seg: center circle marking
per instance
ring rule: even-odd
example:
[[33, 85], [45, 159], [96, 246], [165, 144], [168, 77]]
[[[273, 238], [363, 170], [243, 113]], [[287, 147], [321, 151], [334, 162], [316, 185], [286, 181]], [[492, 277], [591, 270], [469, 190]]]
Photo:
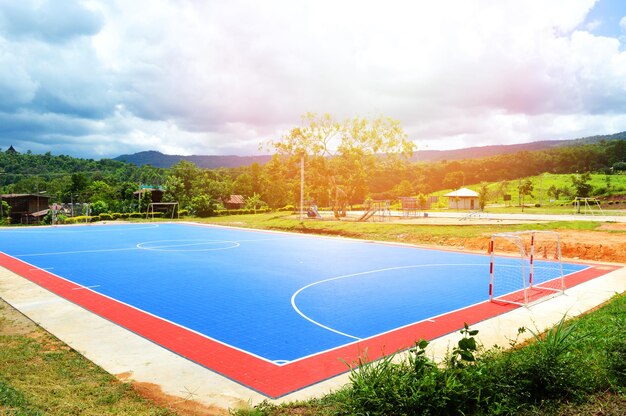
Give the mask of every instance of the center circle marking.
[[172, 252], [189, 252], [210, 251], [225, 250], [240, 247], [239, 243], [234, 241], [220, 240], [188, 239], [183, 240], [161, 240], [144, 242], [137, 244], [137, 248], [151, 251]]

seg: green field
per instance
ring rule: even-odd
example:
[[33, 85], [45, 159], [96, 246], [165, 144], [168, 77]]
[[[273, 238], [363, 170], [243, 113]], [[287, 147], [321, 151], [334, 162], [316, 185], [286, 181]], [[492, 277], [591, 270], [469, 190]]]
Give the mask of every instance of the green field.
[[[569, 206], [572, 200], [577, 196], [571, 180], [573, 174], [556, 174], [544, 173], [544, 174], [513, 180], [488, 183], [489, 196], [486, 204], [518, 205], [518, 186], [528, 179], [533, 185], [532, 195], [525, 197], [525, 205], [540, 204], [553, 207], [563, 205]], [[626, 175], [622, 174], [617, 175], [591, 174], [589, 183], [592, 187], [592, 191], [589, 196], [607, 200], [616, 199], [626, 194]], [[549, 191], [551, 187], [569, 191], [561, 193], [557, 199], [550, 195]], [[453, 191], [453, 189], [445, 189], [432, 194], [439, 197]], [[471, 184], [464, 186], [478, 192], [481, 184]], [[504, 201], [503, 194], [510, 194], [512, 198], [511, 202]], [[604, 204], [603, 208], [611, 207]]]

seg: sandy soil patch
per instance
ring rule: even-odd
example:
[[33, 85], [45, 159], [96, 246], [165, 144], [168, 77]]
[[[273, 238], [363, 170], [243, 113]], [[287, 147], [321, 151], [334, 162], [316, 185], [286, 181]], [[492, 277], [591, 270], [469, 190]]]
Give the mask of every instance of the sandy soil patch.
[[32, 336], [37, 331], [38, 327], [34, 322], [2, 300], [0, 298], [0, 335], [5, 336], [12, 336], [16, 335], [25, 336]]

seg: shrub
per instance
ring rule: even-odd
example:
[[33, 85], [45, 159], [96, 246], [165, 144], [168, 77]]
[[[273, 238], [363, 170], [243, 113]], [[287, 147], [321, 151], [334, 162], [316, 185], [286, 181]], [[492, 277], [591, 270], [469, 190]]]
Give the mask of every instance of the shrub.
[[66, 219], [64, 223], [67, 224], [73, 224], [82, 223], [86, 223], [88, 218], [87, 216], [77, 216], [73, 217], [70, 217]]
[[215, 208], [215, 204], [210, 195], [203, 194], [193, 197], [191, 201], [191, 206], [192, 210], [196, 216], [201, 217], [208, 217], [213, 215]]
[[105, 221], [109, 221], [113, 219], [113, 216], [107, 213], [103, 213], [99, 215], [100, 219], [100, 220]]
[[620, 390], [626, 393], [626, 340], [622, 339], [617, 339], [608, 345], [606, 352], [606, 363], [611, 382], [616, 386], [617, 390]]
[[117, 220], [121, 218], [122, 214], [118, 213], [112, 213], [111, 215], [113, 220]]
[[93, 215], [98, 215], [102, 213], [108, 212], [109, 208], [107, 203], [105, 201], [99, 200], [91, 204], [91, 211]]
[[[359, 359], [357, 367], [350, 370], [350, 384], [335, 394], [339, 414], [366, 414], [370, 415], [409, 414], [451, 415], [462, 414], [517, 414], [524, 409], [547, 410], [567, 401], [579, 401], [586, 393], [607, 389], [606, 378], [596, 374], [597, 362], [584, 351], [585, 342], [596, 343], [586, 335], [577, 334], [578, 322], [569, 325], [563, 317], [559, 324], [544, 334], [533, 333], [535, 341], [527, 346], [506, 351], [496, 347], [482, 352], [474, 338], [478, 331], [470, 330], [466, 325], [462, 331], [463, 337], [449, 353], [443, 364], [438, 366], [425, 356], [426, 341], [420, 341], [409, 351], [406, 359], [398, 362], [393, 355], [374, 362], [368, 362], [365, 358]], [[618, 336], [600, 361], [607, 367], [616, 390], [623, 389], [626, 376], [626, 342]], [[510, 346], [515, 346], [517, 341], [512, 341]], [[520, 327], [519, 334], [526, 330]]]
[[138, 212], [134, 212], [129, 214], [128, 213], [128, 218], [142, 218], [146, 215], [145, 214]]
[[178, 215], [181, 217], [187, 216], [189, 215], [189, 211], [186, 209], [181, 209], [180, 211], [179, 209]]
[[498, 389], [503, 391], [495, 393], [498, 402], [514, 407], [521, 407], [525, 404], [539, 405], [545, 403], [580, 399], [584, 393], [593, 389], [595, 386], [586, 370], [586, 366], [581, 362], [581, 357], [574, 353], [575, 346], [582, 339], [574, 333], [577, 323], [567, 325], [564, 315], [558, 325], [543, 334], [531, 331], [536, 341], [525, 348], [511, 351], [502, 355], [502, 359], [497, 366], [501, 381]]
[[477, 409], [482, 400], [480, 393], [484, 377], [483, 367], [475, 365], [476, 342], [474, 338], [478, 331], [470, 330], [466, 325], [462, 332], [464, 336], [448, 357], [446, 366], [440, 367], [427, 357], [425, 352], [428, 342], [422, 339], [409, 351], [407, 359], [395, 364], [393, 354], [375, 362], [369, 362], [364, 358], [358, 360], [358, 368], [351, 370], [350, 377], [351, 384], [337, 395], [341, 396], [339, 403], [341, 414], [359, 414], [378, 415], [401, 414], [466, 414]]

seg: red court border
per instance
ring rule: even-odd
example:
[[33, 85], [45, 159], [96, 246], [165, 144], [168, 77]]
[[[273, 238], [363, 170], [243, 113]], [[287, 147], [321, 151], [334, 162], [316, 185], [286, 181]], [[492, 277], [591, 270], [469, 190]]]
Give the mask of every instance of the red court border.
[[[518, 306], [497, 304], [488, 301], [436, 317], [432, 321], [424, 321], [308, 357], [280, 366], [235, 349], [135, 308], [89, 290], [8, 255], [0, 251], [0, 266], [9, 270], [68, 300], [171, 351], [271, 398], [276, 398], [348, 371], [347, 363], [353, 363], [367, 351], [367, 360], [374, 360], [388, 354], [409, 348], [419, 339], [431, 340], [462, 328], [464, 323], [471, 325], [517, 308]], [[589, 265], [589, 268], [564, 277], [568, 288], [621, 268], [614, 265]]]

